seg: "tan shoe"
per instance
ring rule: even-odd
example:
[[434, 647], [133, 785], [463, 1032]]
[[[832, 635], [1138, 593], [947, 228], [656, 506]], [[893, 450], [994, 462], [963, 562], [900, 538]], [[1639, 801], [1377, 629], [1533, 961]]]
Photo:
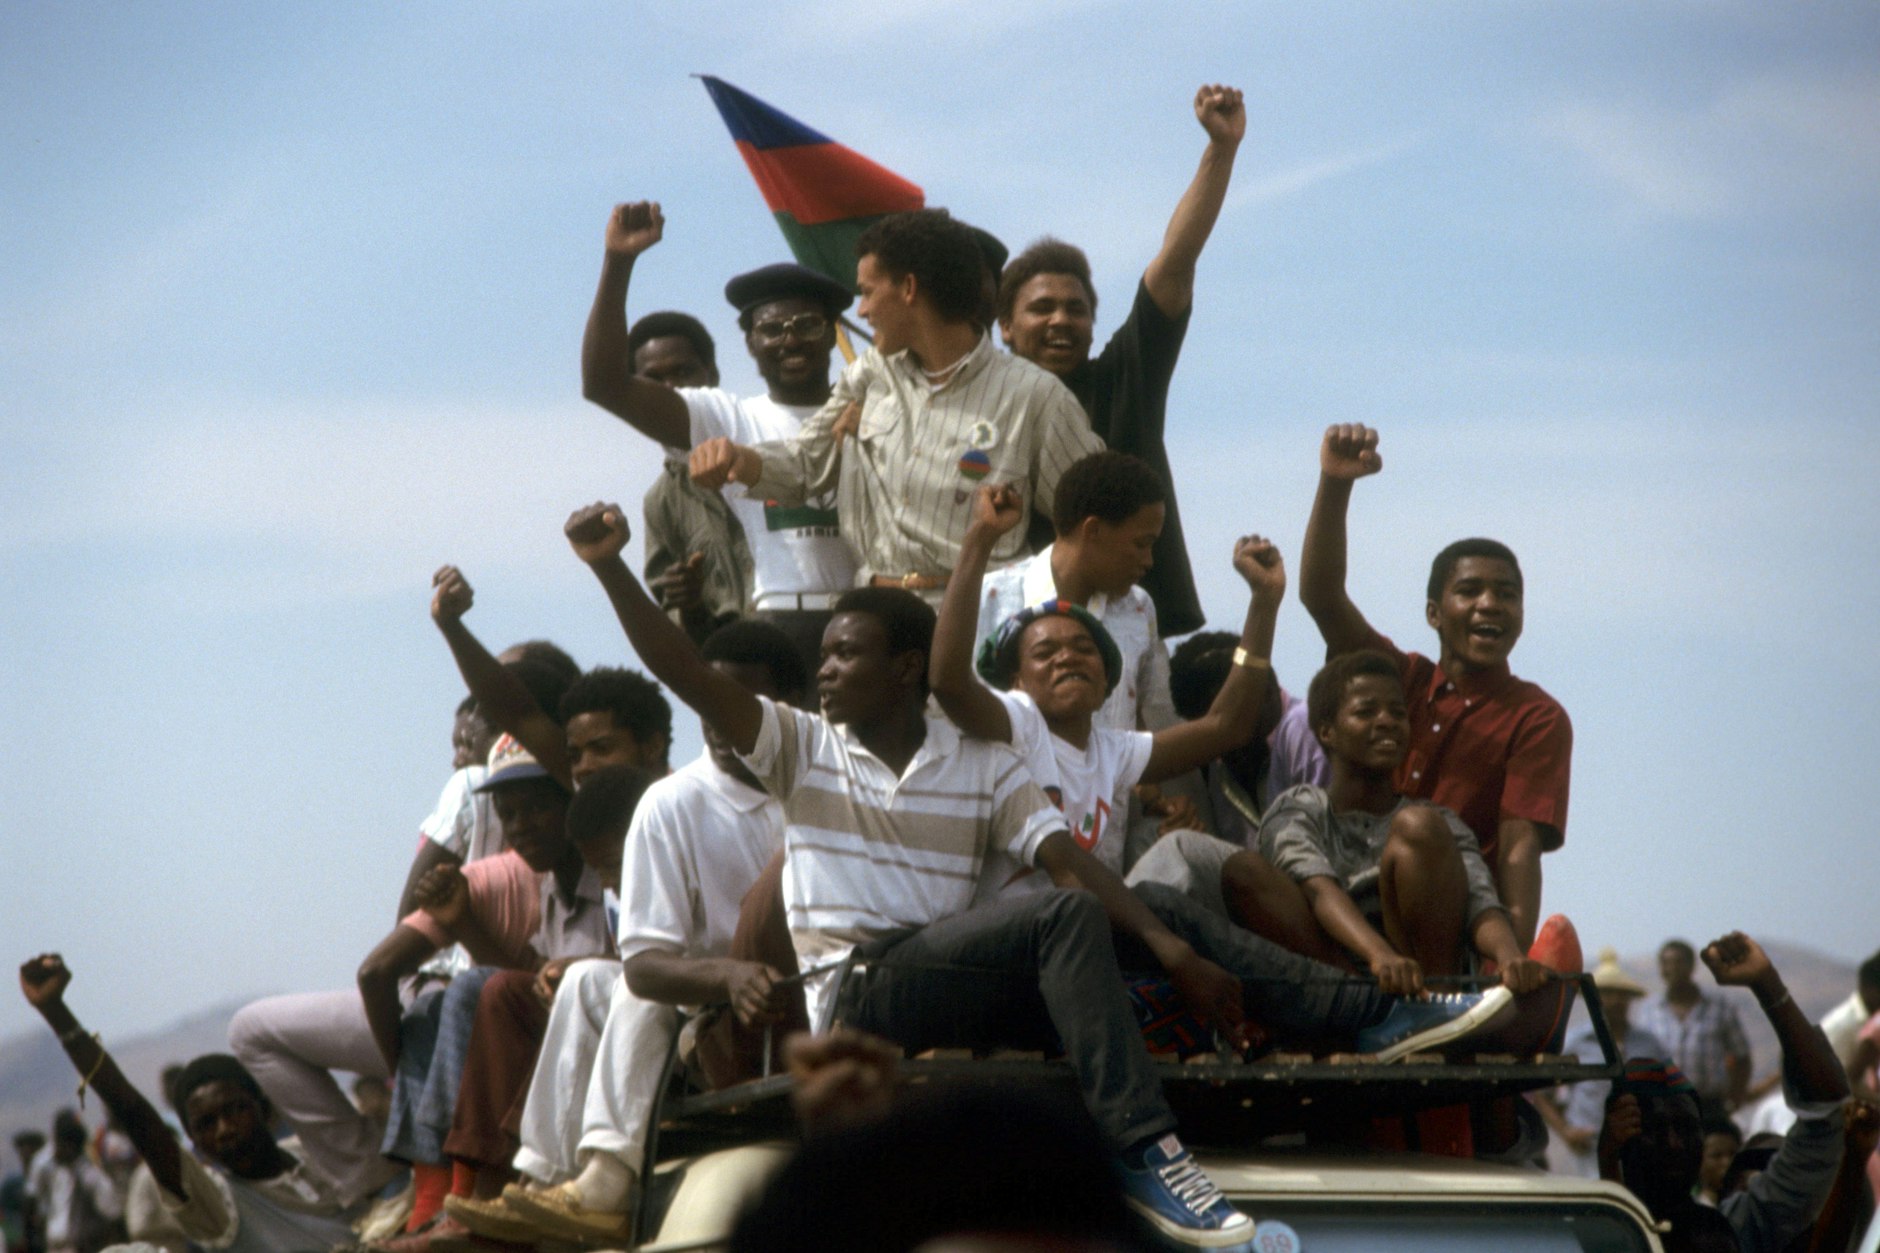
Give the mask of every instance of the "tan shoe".
[[512, 1211], [533, 1225], [535, 1236], [547, 1235], [564, 1240], [576, 1240], [591, 1244], [608, 1243], [623, 1244], [630, 1235], [630, 1212], [586, 1210], [576, 1201], [571, 1184], [564, 1183], [553, 1188], [537, 1190], [506, 1189], [503, 1198]]
[[483, 1199], [452, 1195], [446, 1198], [444, 1208], [447, 1215], [476, 1235], [491, 1239], [525, 1244], [532, 1242], [539, 1233], [535, 1225], [507, 1203], [506, 1197]]

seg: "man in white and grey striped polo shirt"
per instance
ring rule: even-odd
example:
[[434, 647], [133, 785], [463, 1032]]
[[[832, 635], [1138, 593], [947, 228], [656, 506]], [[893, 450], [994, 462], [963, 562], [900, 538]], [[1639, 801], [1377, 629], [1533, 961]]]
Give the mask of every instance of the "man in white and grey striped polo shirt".
[[[875, 345], [844, 370], [827, 402], [792, 438], [746, 446], [724, 439], [703, 441], [692, 452], [694, 481], [712, 488], [731, 480], [748, 486], [750, 495], [788, 505], [836, 485], [841, 530], [862, 558], [861, 583], [908, 588], [937, 603], [970, 520], [972, 495], [981, 481], [1011, 482], [1021, 492], [1026, 508], [1051, 513], [1057, 479], [1072, 462], [1103, 447], [1074, 396], [1056, 377], [1031, 362], [999, 352], [980, 323], [982, 252], [970, 229], [935, 209], [884, 217], [857, 240], [859, 312], [875, 332]], [[995, 568], [1024, 557], [1023, 534], [1015, 532], [992, 555]], [[838, 420], [851, 402], [860, 404], [859, 425], [847, 439], [838, 435]]]

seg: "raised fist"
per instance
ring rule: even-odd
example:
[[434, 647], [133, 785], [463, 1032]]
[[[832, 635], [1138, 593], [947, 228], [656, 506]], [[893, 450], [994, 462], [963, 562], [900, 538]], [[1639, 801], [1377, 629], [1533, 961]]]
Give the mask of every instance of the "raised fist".
[[1359, 424], [1338, 424], [1327, 429], [1321, 446], [1321, 470], [1326, 477], [1351, 481], [1377, 473], [1382, 469], [1382, 457], [1377, 451], [1378, 431]]
[[458, 620], [473, 607], [473, 590], [458, 568], [446, 564], [433, 575], [434, 594], [431, 606], [431, 615], [438, 624]]
[[605, 247], [608, 252], [630, 258], [636, 257], [658, 243], [663, 236], [663, 216], [658, 202], [633, 202], [617, 205], [610, 215], [605, 232]]
[[577, 556], [588, 564], [618, 558], [630, 538], [630, 531], [623, 512], [617, 504], [598, 502], [572, 512], [564, 527], [564, 532]]
[[996, 536], [1006, 534], [1021, 524], [1024, 519], [1024, 501], [1019, 492], [1009, 484], [983, 484], [977, 490], [973, 501], [971, 527], [987, 531]]
[[689, 455], [689, 473], [694, 483], [705, 490], [719, 490], [729, 481], [748, 485], [756, 482], [762, 473], [762, 461], [755, 452], [724, 437], [715, 437], [697, 444]]
[[72, 979], [72, 974], [59, 954], [42, 954], [23, 963], [20, 968], [20, 984], [25, 999], [37, 1010], [59, 1003]]
[[1234, 568], [1256, 593], [1275, 598], [1283, 596], [1286, 586], [1287, 577], [1283, 559], [1277, 548], [1270, 540], [1256, 534], [1241, 537], [1236, 543], [1233, 556]]
[[1198, 89], [1194, 103], [1196, 117], [1212, 142], [1237, 144], [1245, 137], [1246, 117], [1242, 93], [1239, 89], [1211, 83]]

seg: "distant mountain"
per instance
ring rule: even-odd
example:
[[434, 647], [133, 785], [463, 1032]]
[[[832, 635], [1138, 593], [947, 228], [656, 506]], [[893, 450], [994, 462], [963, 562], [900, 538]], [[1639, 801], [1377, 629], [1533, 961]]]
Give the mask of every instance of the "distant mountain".
[[[77, 1073], [50, 1032], [40, 1028], [0, 1042], [0, 1142], [10, 1156], [10, 1141], [15, 1131], [32, 1128], [49, 1131], [54, 1113], [61, 1108], [76, 1106]], [[196, 1012], [166, 1028], [123, 1040], [106, 1040], [107, 1047], [128, 1078], [151, 1100], [163, 1108], [159, 1087], [161, 1070], [170, 1063], [185, 1062], [206, 1052], [227, 1052], [227, 1026], [234, 1013], [253, 998], [246, 997]], [[101, 1125], [105, 1116], [97, 1098], [89, 1097], [82, 1115], [89, 1126]]]

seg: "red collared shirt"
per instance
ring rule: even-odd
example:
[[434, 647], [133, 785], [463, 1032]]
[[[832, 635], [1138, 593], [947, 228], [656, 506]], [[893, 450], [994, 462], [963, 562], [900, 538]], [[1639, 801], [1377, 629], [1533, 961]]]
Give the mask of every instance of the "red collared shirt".
[[1503, 820], [1527, 820], [1542, 827], [1543, 851], [1553, 851], [1564, 842], [1568, 802], [1572, 731], [1566, 710], [1537, 685], [1514, 677], [1504, 665], [1498, 673], [1474, 674], [1454, 683], [1435, 661], [1416, 653], [1406, 653], [1376, 632], [1369, 646], [1397, 658], [1405, 690], [1410, 732], [1409, 748], [1394, 780], [1400, 793], [1454, 810], [1476, 834], [1488, 864], [1498, 865], [1498, 830]]

